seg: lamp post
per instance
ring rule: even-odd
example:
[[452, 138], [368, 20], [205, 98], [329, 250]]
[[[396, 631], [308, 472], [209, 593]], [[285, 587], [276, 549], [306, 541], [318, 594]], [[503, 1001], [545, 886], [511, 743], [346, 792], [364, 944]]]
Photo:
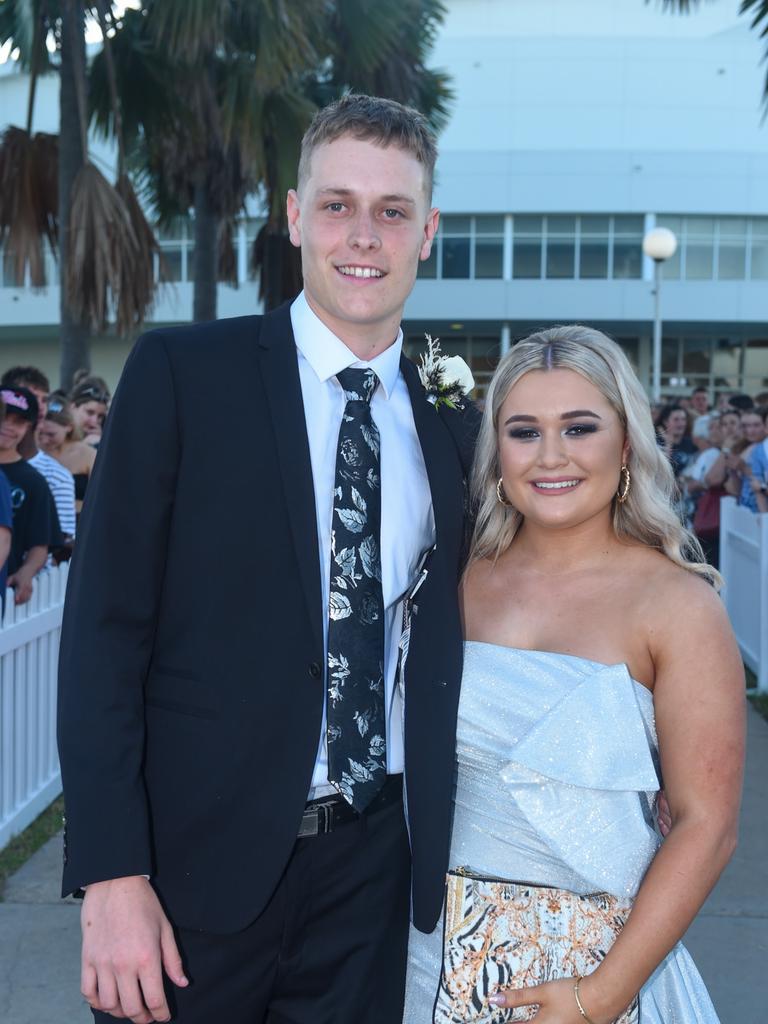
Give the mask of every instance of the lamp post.
[[674, 255], [677, 248], [677, 238], [670, 229], [659, 227], [646, 232], [642, 243], [643, 253], [654, 261], [654, 318], [652, 384], [652, 399], [655, 404], [661, 401], [662, 329], [661, 325], [660, 304], [661, 264], [667, 259]]

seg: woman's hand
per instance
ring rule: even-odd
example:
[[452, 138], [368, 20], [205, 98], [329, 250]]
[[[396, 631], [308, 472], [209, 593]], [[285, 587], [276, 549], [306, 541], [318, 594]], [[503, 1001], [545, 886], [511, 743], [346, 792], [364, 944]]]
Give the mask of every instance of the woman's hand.
[[[579, 1010], [574, 991], [577, 978], [565, 978], [535, 986], [503, 989], [489, 998], [489, 1004], [503, 1008], [513, 1008], [529, 1006], [535, 1004], [539, 1007], [534, 1019], [539, 1024], [585, 1024], [585, 1019]], [[606, 1024], [615, 1019], [617, 1013], [609, 1017], [599, 1014], [594, 998], [588, 987], [589, 979], [585, 977], [579, 985], [579, 997], [585, 1010], [593, 1024]]]

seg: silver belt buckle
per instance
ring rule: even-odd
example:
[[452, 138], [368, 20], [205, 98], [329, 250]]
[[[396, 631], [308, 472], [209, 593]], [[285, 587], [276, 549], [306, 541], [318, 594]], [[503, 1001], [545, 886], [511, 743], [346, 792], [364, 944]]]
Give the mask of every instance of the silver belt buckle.
[[332, 817], [331, 809], [336, 801], [332, 800], [315, 804], [310, 808], [306, 808], [303, 815], [298, 834], [298, 838], [310, 837], [330, 833]]

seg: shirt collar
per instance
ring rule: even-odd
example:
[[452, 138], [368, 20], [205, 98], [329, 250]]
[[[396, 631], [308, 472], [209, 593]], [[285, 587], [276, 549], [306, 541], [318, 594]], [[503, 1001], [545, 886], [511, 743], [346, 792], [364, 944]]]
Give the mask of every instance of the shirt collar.
[[326, 381], [334, 377], [340, 371], [350, 366], [371, 368], [376, 373], [385, 397], [389, 399], [394, 389], [400, 370], [400, 358], [402, 350], [403, 336], [401, 328], [394, 343], [370, 361], [360, 360], [320, 319], [310, 307], [303, 290], [291, 305], [290, 312], [295, 342], [298, 349], [313, 369], [320, 381]]

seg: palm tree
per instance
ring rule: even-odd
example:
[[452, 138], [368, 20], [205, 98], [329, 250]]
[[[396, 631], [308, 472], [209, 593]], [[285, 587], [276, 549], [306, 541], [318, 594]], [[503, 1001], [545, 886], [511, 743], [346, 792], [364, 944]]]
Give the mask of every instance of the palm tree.
[[[417, 108], [427, 116], [436, 132], [444, 126], [453, 95], [446, 72], [427, 68], [426, 59], [445, 15], [445, 5], [439, 0], [335, 0], [326, 6], [326, 18], [320, 38], [319, 59], [312, 75], [305, 77], [304, 88], [313, 110], [323, 106], [350, 90], [386, 97]], [[266, 308], [270, 309], [296, 294], [301, 286], [300, 254], [289, 243], [285, 213], [285, 193], [294, 185], [301, 136], [309, 123], [308, 119], [296, 124], [276, 119], [273, 128], [274, 133], [265, 139], [265, 147], [282, 155], [281, 165], [265, 178], [268, 218], [255, 241], [252, 257], [252, 266], [260, 272], [260, 294]]]
[[[749, 15], [751, 19], [750, 26], [753, 30], [757, 30], [762, 38], [766, 40], [766, 50], [764, 60], [768, 63], [768, 0], [741, 0], [739, 13], [743, 15]], [[662, 0], [664, 8], [673, 10], [679, 13], [688, 13], [694, 8], [699, 6], [701, 0]], [[763, 100], [765, 116], [768, 116], [768, 69], [767, 69], [764, 83]], [[646, 0], [647, 4], [651, 0]]]
[[[30, 93], [26, 131], [12, 127], [5, 132], [0, 149], [0, 239], [14, 252], [17, 278], [23, 279], [28, 267], [33, 286], [43, 285], [42, 236], [59, 248], [61, 385], [67, 389], [77, 369], [90, 367], [90, 330], [105, 330], [113, 304], [118, 331], [125, 334], [144, 319], [154, 294], [153, 261], [157, 246], [127, 178], [120, 145], [120, 176], [114, 188], [88, 159], [87, 102], [84, 33], [85, 7], [82, 0], [5, 0], [0, 7], [0, 43], [11, 40], [30, 73]], [[31, 134], [32, 116], [37, 76], [41, 69], [55, 70], [45, 43], [53, 38], [59, 58], [60, 90], [60, 132], [58, 138]], [[100, 0], [95, 5], [104, 23], [105, 10]], [[119, 108], [115, 106], [115, 117], [119, 122]]]
[[[246, 196], [268, 178], [274, 157], [267, 142], [272, 125], [278, 121], [285, 131], [293, 123], [299, 136], [313, 110], [298, 87], [304, 74], [316, 65], [316, 52], [311, 40], [319, 28], [325, 0], [267, 0], [237, 4], [224, 0], [148, 0], [141, 11], [126, 11], [114, 39], [115, 76], [122, 103], [124, 130], [134, 166], [140, 166], [146, 195], [163, 223], [194, 209], [194, 320], [213, 319], [216, 315], [216, 282], [229, 251], [227, 244], [232, 219], [243, 209]], [[92, 69], [94, 112], [100, 129], [110, 135], [115, 127], [106, 97], [104, 60], [97, 58]]]

